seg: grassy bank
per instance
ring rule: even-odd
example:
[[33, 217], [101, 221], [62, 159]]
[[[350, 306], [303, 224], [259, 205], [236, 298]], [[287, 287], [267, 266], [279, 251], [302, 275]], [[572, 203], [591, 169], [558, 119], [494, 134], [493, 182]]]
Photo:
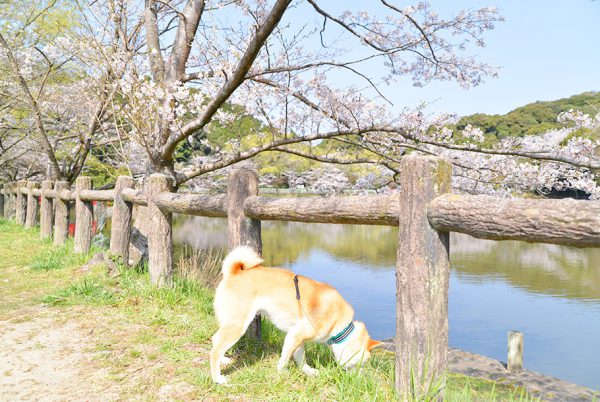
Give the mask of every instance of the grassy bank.
[[[30, 311], [42, 305], [55, 316], [58, 324], [75, 320], [88, 336], [89, 344], [82, 346], [93, 352], [96, 369], [110, 377], [113, 383], [119, 384], [120, 398], [191, 400], [204, 399], [229, 400], [328, 400], [385, 401], [397, 399], [393, 385], [394, 362], [389, 356], [379, 352], [361, 372], [346, 371], [336, 366], [327, 347], [315, 344], [307, 344], [307, 359], [321, 373], [316, 377], [307, 377], [291, 363], [281, 374], [275, 370], [284, 335], [268, 323], [264, 322], [263, 341], [259, 344], [242, 340], [230, 352], [235, 361], [224, 370], [232, 386], [224, 387], [213, 385], [208, 372], [208, 353], [210, 349], [210, 338], [217, 328], [212, 309], [212, 291], [199, 285], [199, 281], [177, 277], [173, 288], [159, 289], [152, 286], [146, 273], [121, 267], [118, 275], [108, 276], [105, 266], [96, 266], [85, 272], [79, 268], [91, 255], [74, 255], [70, 243], [62, 247], [55, 247], [49, 242], [40, 242], [38, 230], [27, 230], [0, 219], [0, 281], [2, 288], [0, 299], [0, 319], [10, 321], [36, 318]], [[451, 374], [446, 387], [446, 401], [490, 400], [528, 400], [521, 390]]]

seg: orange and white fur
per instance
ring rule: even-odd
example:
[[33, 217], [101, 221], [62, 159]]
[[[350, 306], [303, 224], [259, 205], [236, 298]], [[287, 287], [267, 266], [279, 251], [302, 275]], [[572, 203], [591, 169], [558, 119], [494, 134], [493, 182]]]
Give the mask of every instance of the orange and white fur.
[[219, 324], [219, 328], [213, 337], [213, 345], [210, 356], [211, 379], [220, 384], [225, 384], [228, 380], [221, 374], [220, 363], [226, 364], [231, 360], [224, 355], [243, 335], [257, 313], [269, 318], [277, 328], [287, 333], [285, 339], [277, 369], [282, 370], [292, 356], [302, 371], [310, 376], [319, 372], [306, 364], [303, 345], [305, 341], [314, 341], [323, 343], [346, 328], [351, 321], [354, 325], [354, 329], [342, 343], [331, 345], [335, 360], [344, 367], [352, 367], [365, 361], [370, 357], [372, 348], [382, 343], [370, 338], [363, 322], [353, 321], [354, 310], [333, 287], [301, 276], [298, 281], [300, 300], [297, 300], [293, 273], [285, 269], [265, 267], [261, 265], [263, 261], [251, 247], [241, 246], [230, 252], [223, 261], [222, 271], [223, 277], [216, 290], [214, 308]]

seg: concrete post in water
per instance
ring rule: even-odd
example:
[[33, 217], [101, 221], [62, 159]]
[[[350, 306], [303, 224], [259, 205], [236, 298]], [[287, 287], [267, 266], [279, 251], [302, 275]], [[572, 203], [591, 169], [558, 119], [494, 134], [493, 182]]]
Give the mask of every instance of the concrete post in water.
[[27, 198], [27, 209], [26, 216], [25, 227], [31, 228], [37, 225], [38, 221], [38, 214], [39, 210], [38, 197], [32, 194], [32, 190], [39, 188], [39, 183], [31, 181], [28, 181], [27, 184], [28, 193]]
[[172, 179], [162, 174], [152, 174], [147, 181], [146, 192], [148, 199], [147, 211], [151, 226], [147, 236], [148, 240], [149, 268], [151, 283], [160, 286], [170, 286], [172, 283], [173, 262], [172, 257], [172, 212], [163, 211], [157, 206], [154, 200], [154, 196], [163, 192], [168, 192], [172, 191], [173, 185]]
[[71, 187], [67, 181], [57, 181], [55, 185], [56, 198], [54, 200], [55, 215], [54, 234], [54, 245], [64, 245], [68, 237], [69, 213], [69, 201], [63, 200], [59, 197], [59, 193], [64, 190], [67, 190]]
[[27, 200], [25, 196], [22, 191], [26, 188], [27, 181], [18, 181], [16, 187], [16, 196], [15, 215], [15, 219], [17, 224], [21, 225], [25, 225], [26, 216]]
[[48, 197], [46, 192], [52, 190], [54, 183], [47, 180], [42, 182], [41, 187], [42, 192], [41, 196], [40, 209], [40, 238], [43, 239], [50, 238], [52, 235], [53, 206], [52, 199]]
[[448, 325], [449, 241], [449, 233], [436, 231], [430, 224], [427, 217], [427, 206], [432, 199], [451, 190], [451, 165], [443, 159], [426, 156], [404, 156], [401, 164], [399, 210], [399, 234], [396, 271], [397, 287], [396, 370], [396, 386], [401, 399], [419, 399], [435, 390], [427, 388], [438, 379], [440, 393], [436, 397], [442, 400], [447, 360]]
[[115, 255], [121, 257], [124, 263], [128, 265], [129, 259], [129, 247], [131, 231], [132, 213], [133, 204], [123, 200], [122, 193], [123, 189], [133, 187], [133, 178], [126, 176], [119, 176], [116, 181], [112, 217], [112, 222], [110, 240], [110, 251]]
[[[228, 180], [226, 205], [228, 221], [227, 231], [228, 241], [228, 247], [230, 251], [236, 247], [242, 245], [246, 245], [251, 247], [260, 254], [262, 254], [261, 225], [261, 221], [247, 218], [243, 211], [243, 205], [246, 198], [258, 195], [258, 174], [256, 171], [247, 169], [234, 169], [229, 172]], [[248, 328], [246, 335], [255, 339], [261, 339], [261, 327], [260, 316], [257, 316]]]
[[76, 215], [74, 239], [74, 253], [86, 253], [90, 250], [93, 233], [93, 203], [90, 201], [83, 201], [80, 197], [80, 192], [83, 190], [92, 190], [92, 178], [80, 176], [76, 180], [76, 207]]
[[508, 334], [508, 354], [507, 367], [508, 371], [517, 373], [523, 370], [523, 333], [518, 331], [510, 331]]

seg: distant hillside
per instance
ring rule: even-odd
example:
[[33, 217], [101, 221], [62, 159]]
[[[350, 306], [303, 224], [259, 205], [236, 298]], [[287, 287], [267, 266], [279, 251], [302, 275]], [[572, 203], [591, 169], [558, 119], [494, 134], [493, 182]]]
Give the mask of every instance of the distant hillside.
[[475, 114], [463, 117], [458, 121], [456, 128], [461, 130], [469, 124], [481, 128], [486, 134], [495, 135], [498, 139], [510, 136], [522, 136], [542, 133], [554, 128], [562, 128], [563, 124], [557, 122], [558, 113], [572, 109], [580, 110], [593, 116], [600, 111], [600, 92], [585, 92], [568, 98], [551, 101], [540, 101], [523, 106], [503, 115]]

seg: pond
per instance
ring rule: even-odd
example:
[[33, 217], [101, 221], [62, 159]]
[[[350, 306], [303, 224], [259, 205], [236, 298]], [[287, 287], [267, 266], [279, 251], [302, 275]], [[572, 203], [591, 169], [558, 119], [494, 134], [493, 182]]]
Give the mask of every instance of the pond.
[[[507, 332], [511, 330], [524, 331], [524, 364], [526, 368], [596, 389], [600, 387], [600, 249], [580, 249], [553, 245], [506, 241], [499, 242], [475, 239], [465, 235], [451, 234], [451, 271], [449, 297], [449, 346], [506, 361]], [[262, 222], [263, 254], [266, 264], [288, 268], [297, 273], [332, 284], [354, 307], [357, 319], [365, 322], [373, 338], [386, 339], [395, 335], [395, 262], [398, 230], [394, 227], [295, 223], [291, 222]], [[226, 244], [226, 219], [176, 216], [173, 238], [176, 244], [186, 244], [196, 249], [224, 248]]]

